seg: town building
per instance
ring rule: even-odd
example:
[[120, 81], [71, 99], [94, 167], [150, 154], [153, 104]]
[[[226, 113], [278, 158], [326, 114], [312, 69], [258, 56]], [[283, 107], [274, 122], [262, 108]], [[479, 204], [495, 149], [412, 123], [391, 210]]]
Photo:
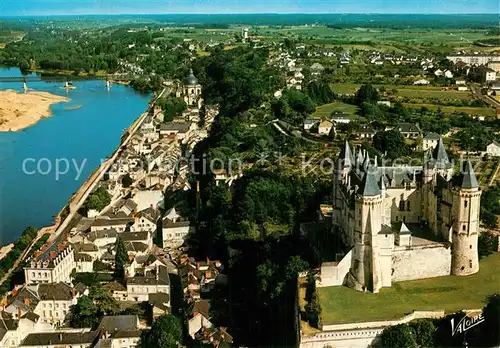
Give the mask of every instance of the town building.
[[29, 315], [35, 316], [40, 319], [41, 323], [46, 323], [55, 327], [63, 325], [68, 316], [71, 306], [76, 304], [78, 297], [82, 295], [76, 289], [65, 283], [60, 282], [58, 283], [30, 285], [26, 286], [19, 291], [9, 305], [5, 307], [5, 312], [10, 313], [13, 319], [18, 320], [24, 316]]
[[319, 123], [318, 130], [318, 134], [323, 135], [329, 135], [334, 125], [331, 121], [327, 120], [323, 120], [323, 121]]
[[202, 95], [202, 87], [198, 80], [194, 75], [193, 70], [191, 69], [188, 76], [183, 80], [183, 85], [182, 90], [183, 98], [188, 107], [194, 107], [200, 109], [203, 102]]
[[34, 256], [29, 260], [24, 268], [25, 278], [27, 284], [54, 283], [62, 282], [67, 283], [71, 283], [71, 273], [76, 267], [73, 248], [67, 241], [60, 243], [55, 243], [50, 247], [44, 250], [35, 251]]
[[119, 315], [115, 316], [106, 316], [102, 319], [98, 329], [100, 334], [99, 339], [94, 348], [132, 348], [140, 346], [141, 329], [144, 328], [140, 325], [139, 318], [135, 315]]
[[[361, 291], [379, 292], [382, 287], [390, 287], [393, 281], [420, 279], [448, 275], [464, 276], [477, 273], [479, 269], [478, 254], [479, 212], [481, 191], [470, 161], [465, 162], [460, 173], [455, 174], [441, 139], [435, 149], [426, 153], [423, 166], [408, 166], [378, 167], [376, 158], [372, 161], [367, 153], [359, 152], [355, 158], [347, 141], [340, 154], [334, 177], [334, 198], [332, 220], [334, 232], [341, 237], [338, 246], [338, 260], [334, 263], [322, 264], [319, 286], [345, 285]], [[424, 238], [430, 234], [434, 235], [440, 242]]]
[[175, 208], [171, 208], [166, 214], [163, 219], [162, 226], [162, 237], [164, 246], [170, 246], [170, 247], [182, 245], [187, 235], [194, 229], [191, 225], [188, 219], [181, 217], [177, 212]]
[[488, 82], [495, 81], [497, 77], [497, 72], [495, 70], [491, 69], [488, 68], [485, 72], [485, 81]]
[[73, 348], [77, 347], [82, 348], [89, 348], [94, 346], [98, 339], [99, 331], [92, 331], [75, 330], [71, 331], [56, 332], [58, 331], [48, 332], [30, 333], [19, 346], [23, 348]]
[[430, 131], [422, 140], [422, 150], [426, 151], [430, 149], [434, 149], [437, 146], [440, 139], [441, 138], [439, 134], [431, 132]]
[[487, 154], [491, 156], [498, 157], [500, 156], [500, 145], [498, 142], [494, 141], [487, 145], [486, 152]]
[[406, 123], [402, 123], [398, 124], [394, 129], [395, 129], [399, 131], [403, 137], [407, 138], [414, 139], [418, 138], [421, 134], [422, 133], [418, 124]]

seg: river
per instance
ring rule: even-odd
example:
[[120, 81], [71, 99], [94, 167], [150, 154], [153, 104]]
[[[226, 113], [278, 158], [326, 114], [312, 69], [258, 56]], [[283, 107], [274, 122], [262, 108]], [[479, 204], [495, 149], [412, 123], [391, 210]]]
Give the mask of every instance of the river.
[[[76, 89], [67, 91], [61, 88], [62, 83], [48, 82], [39, 82], [29, 83], [28, 88], [69, 97], [70, 102], [52, 105], [53, 115], [30, 127], [17, 132], [0, 133], [0, 245], [14, 241], [27, 226], [41, 227], [52, 224], [54, 217], [66, 203], [70, 197], [90, 174], [119, 144], [124, 130], [147, 108], [151, 96], [138, 93], [129, 87], [121, 85], [112, 85], [111, 89], [107, 90], [103, 81], [73, 81]], [[0, 77], [17, 77], [22, 76], [18, 68], [0, 68]], [[22, 91], [23, 83], [0, 83], [0, 90], [12, 89]], [[65, 172], [67, 162], [69, 166], [66, 174], [57, 175], [55, 168], [59, 165], [59, 172]]]

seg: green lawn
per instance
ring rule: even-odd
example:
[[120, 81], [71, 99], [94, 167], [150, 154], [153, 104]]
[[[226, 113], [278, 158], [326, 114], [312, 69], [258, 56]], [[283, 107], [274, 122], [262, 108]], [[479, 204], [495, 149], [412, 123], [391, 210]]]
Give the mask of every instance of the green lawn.
[[489, 107], [464, 107], [446, 106], [431, 104], [417, 104], [403, 103], [408, 108], [417, 108], [426, 107], [431, 110], [436, 110], [439, 108], [446, 113], [463, 112], [469, 115], [478, 115], [488, 117], [496, 117], [496, 109]]
[[474, 309], [483, 307], [486, 297], [494, 293], [500, 293], [500, 252], [480, 261], [480, 270], [477, 274], [465, 277], [449, 276], [393, 283], [392, 288], [384, 288], [377, 294], [359, 292], [342, 286], [336, 287], [318, 288], [319, 297], [322, 309], [322, 324], [330, 324], [356, 322], [360, 322], [372, 320], [387, 320], [399, 318], [415, 310], [444, 310], [448, 313], [453, 313], [462, 309]]
[[354, 105], [348, 104], [338, 101], [331, 103], [322, 105], [317, 107], [315, 112], [309, 116], [311, 117], [322, 118], [330, 118], [331, 113], [334, 111], [341, 111], [349, 114], [353, 114], [357, 112], [358, 107]]
[[340, 94], [354, 94], [359, 89], [361, 85], [360, 84], [344, 83], [333, 83], [332, 85], [331, 83], [331, 88], [335, 93]]

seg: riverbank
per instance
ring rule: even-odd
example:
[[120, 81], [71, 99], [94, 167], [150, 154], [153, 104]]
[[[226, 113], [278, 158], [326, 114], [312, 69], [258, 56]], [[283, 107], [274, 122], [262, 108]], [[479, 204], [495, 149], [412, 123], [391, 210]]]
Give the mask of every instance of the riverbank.
[[0, 132], [4, 132], [17, 131], [28, 127], [37, 123], [42, 119], [52, 115], [50, 107], [54, 104], [62, 102], [68, 102], [68, 98], [46, 92], [35, 92], [19, 93], [13, 90], [0, 91]]

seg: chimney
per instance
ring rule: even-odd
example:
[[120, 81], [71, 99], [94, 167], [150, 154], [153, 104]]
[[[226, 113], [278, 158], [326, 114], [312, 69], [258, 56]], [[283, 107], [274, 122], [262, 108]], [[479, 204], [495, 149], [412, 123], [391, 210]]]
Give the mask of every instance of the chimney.
[[30, 304], [30, 298], [29, 297], [25, 297], [24, 300], [24, 304], [27, 306], [31, 305]]
[[54, 251], [50, 251], [50, 255], [49, 253], [50, 257], [51, 260], [52, 258], [52, 260], [56, 258], [56, 252]]
[[34, 253], [35, 260], [39, 258], [38, 257], [42, 254], [41, 250], [36, 250]]
[[17, 312], [18, 318], [19, 320], [22, 316], [22, 310], [19, 306], [17, 309], [18, 309], [18, 314]]
[[72, 298], [75, 298], [76, 296], [76, 288], [72, 288]]

